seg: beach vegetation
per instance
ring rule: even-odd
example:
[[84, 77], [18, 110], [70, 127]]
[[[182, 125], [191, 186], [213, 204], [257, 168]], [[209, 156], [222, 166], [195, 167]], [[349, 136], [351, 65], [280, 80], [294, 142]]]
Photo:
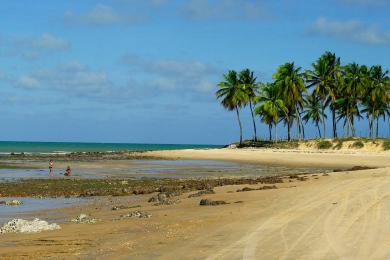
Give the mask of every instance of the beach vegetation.
[[328, 140], [321, 140], [323, 141], [319, 141], [317, 144], [317, 148], [320, 149], [328, 149], [332, 148], [333, 144]]
[[[281, 142], [284, 135], [280, 134], [278, 126], [282, 123], [287, 134], [286, 141], [305, 140], [305, 128], [309, 124], [313, 125], [319, 138], [327, 138], [332, 137], [338, 142], [337, 146], [341, 147], [343, 141], [355, 140], [356, 146], [362, 145], [353, 138], [369, 138], [372, 142], [390, 132], [390, 124], [386, 124], [390, 119], [390, 81], [389, 72], [380, 65], [367, 66], [354, 63], [342, 64], [340, 58], [334, 53], [327, 51], [316, 60], [308, 69], [304, 70], [293, 62], [288, 62], [279, 66], [273, 76], [271, 82], [260, 82], [251, 69], [245, 69], [240, 72], [231, 70], [222, 76], [224, 80], [219, 83], [216, 95], [223, 107], [230, 111], [236, 112], [240, 133], [240, 146], [243, 146], [243, 128], [240, 116], [241, 109], [249, 105], [253, 126], [253, 142], [258, 141], [258, 134], [256, 126], [256, 117], [268, 127], [268, 140], [274, 142]], [[356, 126], [359, 120], [366, 120], [368, 128], [367, 134]], [[328, 114], [331, 122], [332, 133], [327, 133]]]
[[364, 143], [360, 140], [356, 141], [352, 144], [353, 149], [354, 148], [359, 149], [364, 147]]

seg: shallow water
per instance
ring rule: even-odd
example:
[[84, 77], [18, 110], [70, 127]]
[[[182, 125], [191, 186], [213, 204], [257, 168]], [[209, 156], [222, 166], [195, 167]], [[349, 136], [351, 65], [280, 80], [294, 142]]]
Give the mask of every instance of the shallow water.
[[25, 217], [25, 215], [36, 211], [52, 209], [61, 208], [68, 206], [74, 205], [76, 203], [80, 203], [88, 201], [86, 198], [41, 198], [43, 199], [37, 198], [18, 198], [0, 197], [0, 201], [6, 200], [4, 201], [16, 199], [20, 200], [24, 203], [19, 206], [8, 206], [0, 204], [0, 224], [1, 224], [15, 218], [33, 219], [33, 217]]
[[[265, 176], [282, 175], [298, 173], [315, 173], [332, 171], [329, 169], [301, 168], [292, 168], [280, 166], [269, 166], [265, 165], [241, 163], [221, 161], [203, 160], [138, 160], [136, 161], [125, 162], [130, 166], [123, 166], [123, 161], [121, 168], [113, 167], [108, 167], [99, 168], [95, 166], [78, 168], [76, 164], [72, 169], [72, 176], [79, 178], [107, 178], [111, 177], [120, 178], [134, 178], [138, 179], [147, 177], [152, 178], [191, 178], [214, 177], [252, 177]], [[5, 181], [36, 178], [49, 178], [47, 169], [0, 169], [0, 181]], [[65, 169], [54, 169], [54, 178], [63, 178], [63, 173]]]

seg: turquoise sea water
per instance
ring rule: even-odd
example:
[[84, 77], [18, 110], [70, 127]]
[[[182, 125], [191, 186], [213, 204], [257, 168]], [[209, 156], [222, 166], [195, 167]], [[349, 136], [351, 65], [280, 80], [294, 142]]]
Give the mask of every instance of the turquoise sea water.
[[126, 150], [131, 151], [160, 150], [190, 149], [209, 148], [215, 148], [222, 147], [219, 145], [203, 145], [181, 144], [146, 144], [124, 143], [90, 143], [68, 142], [30, 142], [8, 141], [0, 141], [0, 154], [17, 153], [56, 153], [79, 152], [106, 151], [122, 151]]

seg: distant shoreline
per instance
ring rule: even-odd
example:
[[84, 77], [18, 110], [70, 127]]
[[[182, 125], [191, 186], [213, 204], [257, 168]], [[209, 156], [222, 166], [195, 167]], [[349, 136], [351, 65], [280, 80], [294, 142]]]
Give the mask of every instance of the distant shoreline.
[[39, 142], [17, 141], [0, 141], [0, 155], [23, 154], [34, 154], [51, 155], [66, 154], [80, 152], [123, 152], [159, 150], [195, 149], [200, 148], [217, 148], [222, 147], [222, 145], [194, 144], [156, 144], [148, 143], [150, 144], [134, 143], [96, 143], [74, 142]]

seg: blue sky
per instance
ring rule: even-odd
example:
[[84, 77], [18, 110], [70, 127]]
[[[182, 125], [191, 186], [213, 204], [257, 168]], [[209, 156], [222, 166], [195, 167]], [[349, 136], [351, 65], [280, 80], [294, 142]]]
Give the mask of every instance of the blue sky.
[[[390, 0], [347, 0], [309, 1], [287, 0], [277, 1], [255, 0], [195, 0], [183, 1], [165, 0], [51, 1], [3, 0], [0, 9], [0, 77], [1, 123], [0, 140], [177, 143], [204, 143], [225, 144], [237, 139], [238, 131], [234, 113], [225, 112], [215, 99], [216, 83], [221, 80], [222, 74], [229, 69], [239, 70], [247, 67], [254, 70], [260, 81], [270, 81], [277, 66], [288, 61], [295, 61], [299, 66], [306, 68], [325, 51], [329, 50], [341, 57], [343, 63], [356, 62], [369, 65], [379, 64], [390, 69], [390, 31], [388, 14], [390, 10]], [[243, 110], [245, 137], [251, 137], [251, 127], [248, 110]], [[267, 137], [267, 127], [258, 122], [260, 136]], [[365, 133], [367, 128], [363, 124], [356, 130]], [[309, 133], [314, 135], [315, 131], [309, 127]]]

